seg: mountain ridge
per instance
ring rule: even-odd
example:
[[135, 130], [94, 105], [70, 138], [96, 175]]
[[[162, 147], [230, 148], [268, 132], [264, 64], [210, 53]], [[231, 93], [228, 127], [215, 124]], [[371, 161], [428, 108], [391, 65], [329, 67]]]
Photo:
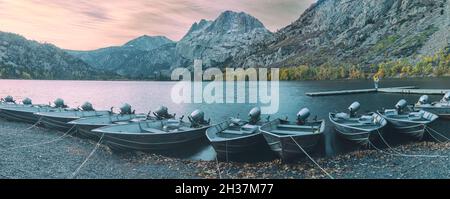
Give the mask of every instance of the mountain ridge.
[[415, 59], [419, 55], [431, 55], [449, 47], [450, 17], [449, 13], [450, 7], [450, 2], [446, 0], [434, 1], [388, 0], [375, 1], [366, 0], [356, 1], [334, 0], [320, 0], [305, 11], [298, 20], [278, 31], [271, 39], [254, 46], [251, 53], [243, 54], [234, 61], [235, 65], [244, 67], [257, 66], [271, 67], [294, 66], [304, 64], [314, 66], [318, 66], [325, 63], [368, 65], [379, 63], [384, 61], [404, 58]]
[[184, 36], [178, 41], [173, 41], [164, 36], [153, 36], [143, 35], [127, 42], [121, 46], [113, 46], [90, 51], [81, 51], [65, 50], [69, 55], [99, 71], [105, 71], [134, 79], [151, 79], [176, 67], [192, 67], [194, 59], [202, 59], [205, 68], [212, 67], [287, 67], [304, 65], [314, 67], [325, 65], [329, 66], [356, 65], [364, 70], [383, 62], [399, 60], [409, 60], [416, 63], [423, 56], [432, 56], [443, 51], [450, 54], [450, 0], [423, 1], [403, 0], [382, 0], [378, 1], [366, 0], [353, 1], [345, 0], [319, 0], [303, 12], [298, 19], [289, 25], [273, 33], [266, 29], [263, 23], [254, 17], [244, 12], [224, 11], [214, 20], [203, 19], [193, 23]]
[[11, 78], [28, 79], [96, 79], [119, 78], [112, 74], [94, 70], [91, 66], [84, 62], [80, 59], [70, 55], [52, 44], [44, 43], [40, 43], [36, 41], [29, 40], [24, 37], [14, 33], [2, 32], [0, 30], [0, 78], [11, 79]]

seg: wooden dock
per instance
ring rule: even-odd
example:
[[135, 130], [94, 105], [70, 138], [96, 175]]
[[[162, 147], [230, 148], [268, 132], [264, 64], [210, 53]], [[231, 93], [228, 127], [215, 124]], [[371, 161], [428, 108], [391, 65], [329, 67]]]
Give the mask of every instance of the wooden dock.
[[381, 88], [377, 90], [379, 91], [377, 92], [392, 93], [411, 94], [434, 95], [443, 95], [448, 92], [450, 92], [450, 89], [418, 89], [400, 88]]
[[363, 89], [351, 90], [333, 91], [316, 92], [310, 93], [306, 93], [306, 95], [313, 97], [319, 96], [323, 96], [340, 95], [347, 95], [351, 94], [366, 93], [377, 92], [377, 89], [373, 88], [375, 89]]
[[348, 90], [334, 91], [314, 92], [310, 93], [306, 93], [306, 95], [313, 97], [320, 96], [343, 95], [355, 94], [364, 93], [380, 92], [387, 93], [394, 93], [415, 94], [443, 94], [448, 91], [450, 91], [450, 90], [446, 89], [418, 89], [414, 86], [407, 86], [403, 87], [397, 87], [373, 89], [364, 89]]

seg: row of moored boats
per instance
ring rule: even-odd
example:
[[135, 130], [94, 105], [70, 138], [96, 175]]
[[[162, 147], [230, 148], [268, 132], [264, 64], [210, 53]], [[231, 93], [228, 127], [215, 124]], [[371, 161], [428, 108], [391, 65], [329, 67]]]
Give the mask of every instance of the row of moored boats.
[[[55, 100], [53, 105], [33, 104], [30, 98], [26, 98], [20, 103], [16, 103], [12, 96], [7, 96], [0, 101], [0, 117], [7, 120], [34, 124], [72, 134], [84, 138], [99, 140], [114, 150], [121, 151], [137, 150], [142, 151], [154, 151], [181, 150], [185, 147], [193, 147], [199, 140], [207, 138], [215, 150], [219, 158], [238, 156], [244, 154], [260, 153], [268, 148], [285, 160], [295, 159], [315, 150], [320, 142], [325, 130], [325, 120], [309, 119], [310, 112], [306, 107], [300, 110], [295, 121], [290, 121], [286, 119], [261, 120], [261, 110], [257, 107], [253, 108], [249, 113], [247, 120], [234, 117], [217, 124], [211, 124], [211, 120], [206, 120], [203, 111], [199, 110], [194, 111], [186, 117], [182, 116], [177, 118], [175, 114], [170, 114], [167, 107], [161, 106], [156, 111], [145, 114], [136, 114], [130, 105], [126, 104], [121, 107], [119, 113], [114, 113], [113, 109], [100, 111], [93, 108], [92, 104], [87, 102], [78, 108], [68, 108], [62, 99]], [[416, 105], [408, 105], [405, 100], [400, 100], [393, 109], [388, 109], [371, 113], [359, 114], [360, 105], [357, 101], [348, 108], [348, 112], [330, 113], [329, 118], [338, 134], [344, 138], [362, 145], [366, 145], [386, 131], [407, 135], [421, 139], [431, 123], [440, 117], [449, 118], [450, 114], [450, 93], [446, 93], [441, 101], [430, 103], [428, 96], [422, 96]]]

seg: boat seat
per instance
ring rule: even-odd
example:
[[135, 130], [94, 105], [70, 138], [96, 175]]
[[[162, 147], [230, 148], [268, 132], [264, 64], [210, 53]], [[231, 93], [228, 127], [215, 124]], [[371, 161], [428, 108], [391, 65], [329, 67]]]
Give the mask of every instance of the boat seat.
[[273, 130], [269, 132], [276, 134], [289, 135], [307, 135], [312, 133], [312, 131], [308, 132], [304, 131], [294, 131], [278, 130]]
[[142, 128], [143, 131], [151, 133], [159, 133], [157, 134], [164, 133], [168, 133], [168, 132], [153, 128]]
[[259, 127], [255, 125], [245, 124], [247, 125], [242, 126], [240, 130], [241, 131], [245, 132], [246, 133], [253, 133], [257, 131], [258, 131]]
[[179, 130], [184, 131], [188, 131], [193, 129], [191, 128], [182, 126], [178, 128]]
[[423, 111], [419, 111], [421, 112], [412, 113], [411, 112], [408, 116], [408, 118], [413, 121], [418, 121], [423, 120], [424, 113]]
[[277, 127], [282, 128], [288, 128], [303, 129], [308, 129], [319, 128], [319, 126], [308, 126], [294, 125], [280, 124], [278, 125], [277, 126]]
[[119, 121], [117, 122], [113, 122], [113, 124], [128, 124], [128, 122], [124, 121]]
[[336, 115], [335, 113], [335, 118], [339, 119], [343, 119], [343, 120], [351, 118], [349, 117], [351, 116], [346, 113], [337, 113]]
[[397, 110], [393, 109], [386, 109], [384, 113], [385, 113], [386, 116], [395, 116], [399, 115]]
[[361, 123], [359, 124], [351, 124], [348, 126], [355, 127], [373, 127], [378, 126], [378, 125], [374, 123], [369, 123], [371, 124], [367, 123], [369, 124]]
[[246, 134], [250, 134], [254, 132], [246, 131], [230, 130], [225, 130], [220, 133], [228, 134], [241, 135]]

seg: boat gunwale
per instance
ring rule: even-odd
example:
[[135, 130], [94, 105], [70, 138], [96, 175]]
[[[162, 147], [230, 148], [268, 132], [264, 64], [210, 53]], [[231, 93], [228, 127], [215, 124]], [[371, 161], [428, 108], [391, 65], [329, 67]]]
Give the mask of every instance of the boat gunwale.
[[[53, 115], [56, 113], [72, 113], [77, 112], [81, 113], [84, 111], [63, 111], [59, 112], [37, 112], [33, 114], [43, 117], [53, 118], [64, 119], [78, 119], [92, 117], [107, 115], [109, 111], [86, 111], [88, 112], [99, 113], [99, 115], [92, 115], [88, 116], [78, 115], [72, 115], [68, 116], [64, 115]], [[103, 114], [104, 113], [106, 114]]]
[[[87, 122], [81, 120], [85, 120], [102, 119], [110, 119], [111, 115], [98, 115], [100, 116], [95, 116], [89, 117], [79, 118], [75, 120], [68, 122], [70, 124], [79, 125], [83, 125], [88, 126], [86, 125], [99, 126], [106, 126], [119, 125], [121, 124], [107, 123], [101, 123], [103, 124], [97, 123], [85, 123]], [[130, 121], [134, 119], [144, 118], [147, 116], [143, 114], [136, 114], [135, 117], [130, 117], [130, 119], [126, 119], [117, 121], [118, 122]]]
[[[146, 121], [142, 121], [140, 122], [133, 123], [127, 124], [117, 124], [109, 125], [98, 128], [91, 130], [94, 132], [106, 134], [114, 134], [133, 135], [133, 136], [140, 135], [165, 135], [169, 134], [173, 135], [185, 133], [189, 133], [195, 131], [206, 129], [208, 129], [211, 125], [200, 127], [202, 128], [193, 128], [190, 130], [185, 131], [169, 132], [160, 133], [142, 132], [121, 132], [105, 131], [105, 129], [112, 128], [119, 126], [132, 125], [136, 124], [139, 125], [139, 123], [145, 122]], [[150, 123], [160, 122], [162, 120], [157, 120], [153, 121], [147, 122]]]

